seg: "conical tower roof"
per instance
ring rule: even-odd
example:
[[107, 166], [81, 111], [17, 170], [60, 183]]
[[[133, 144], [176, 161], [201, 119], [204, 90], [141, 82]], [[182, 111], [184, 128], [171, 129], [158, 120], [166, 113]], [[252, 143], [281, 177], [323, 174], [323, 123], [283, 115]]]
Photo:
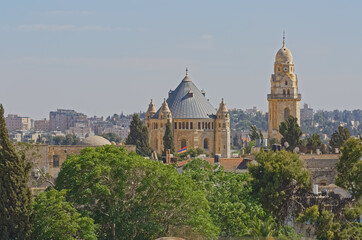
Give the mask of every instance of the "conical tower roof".
[[[215, 118], [216, 110], [195, 85], [191, 80], [187, 73], [186, 75], [176, 89], [169, 94], [169, 98], [166, 101], [174, 119], [196, 119]], [[158, 118], [159, 113], [162, 107], [158, 111], [153, 118]]]
[[156, 113], [156, 109], [152, 99], [151, 100], [151, 101], [148, 108], [147, 112], [150, 113]]

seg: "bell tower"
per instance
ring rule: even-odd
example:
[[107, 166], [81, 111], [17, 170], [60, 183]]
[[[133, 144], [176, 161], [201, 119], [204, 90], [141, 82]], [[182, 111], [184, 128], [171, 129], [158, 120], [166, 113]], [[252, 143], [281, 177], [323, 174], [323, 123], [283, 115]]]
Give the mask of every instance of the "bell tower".
[[269, 103], [268, 130], [268, 135], [269, 139], [276, 139], [280, 142], [281, 136], [279, 132], [279, 127], [282, 122], [287, 119], [289, 115], [297, 118], [300, 126], [300, 108], [301, 94], [298, 93], [298, 81], [297, 76], [294, 72], [294, 64], [292, 55], [285, 45], [285, 36], [283, 33], [283, 44], [281, 49], [277, 52], [274, 65], [274, 73], [271, 77], [271, 89], [270, 94], [267, 95], [267, 99]]

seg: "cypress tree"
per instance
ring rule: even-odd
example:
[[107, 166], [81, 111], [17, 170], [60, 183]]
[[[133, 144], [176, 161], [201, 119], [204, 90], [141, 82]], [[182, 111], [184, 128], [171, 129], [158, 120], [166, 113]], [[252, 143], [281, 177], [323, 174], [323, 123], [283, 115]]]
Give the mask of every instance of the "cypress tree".
[[150, 156], [152, 151], [151, 147], [149, 145], [148, 132], [146, 127], [142, 122], [139, 117], [139, 115], [135, 113], [132, 118], [132, 120], [130, 126], [130, 132], [126, 140], [126, 144], [132, 145], [136, 145], [137, 148], [139, 152], [143, 155], [145, 155]]
[[29, 215], [30, 217], [31, 205], [31, 196], [29, 186], [28, 188], [29, 172], [31, 167], [30, 164], [25, 161], [25, 156], [20, 156], [16, 153], [13, 145], [9, 138], [5, 124], [4, 109], [2, 105], [0, 105], [0, 184], [0, 239], [12, 239], [29, 239], [31, 229]]
[[166, 153], [166, 150], [170, 149], [170, 153], [174, 153], [174, 139], [170, 121], [168, 120], [166, 125], [165, 132], [163, 139], [163, 143], [164, 147], [163, 155], [167, 154]]

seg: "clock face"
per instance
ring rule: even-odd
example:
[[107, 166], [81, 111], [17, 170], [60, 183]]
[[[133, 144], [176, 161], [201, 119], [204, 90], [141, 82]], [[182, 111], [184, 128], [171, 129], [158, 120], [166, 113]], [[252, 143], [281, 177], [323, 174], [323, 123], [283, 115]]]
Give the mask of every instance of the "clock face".
[[284, 72], [288, 72], [288, 67], [284, 67], [283, 70]]

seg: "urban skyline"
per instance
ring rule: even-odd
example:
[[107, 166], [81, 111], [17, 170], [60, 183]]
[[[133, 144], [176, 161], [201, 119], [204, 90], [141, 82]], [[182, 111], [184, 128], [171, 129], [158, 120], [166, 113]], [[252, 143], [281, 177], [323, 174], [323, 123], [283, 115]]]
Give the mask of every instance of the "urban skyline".
[[266, 95], [270, 89], [270, 82], [276, 51], [282, 46], [282, 31], [286, 30], [286, 44], [293, 54], [300, 92], [304, 95], [301, 102], [311, 104], [314, 109], [339, 110], [361, 109], [361, 104], [358, 100], [362, 88], [359, 69], [362, 63], [362, 32], [357, 23], [362, 21], [360, 14], [361, 3], [357, 1], [342, 2], [334, 1], [320, 1], [307, 4], [279, 1], [258, 3], [233, 1], [222, 3], [214, 1], [184, 2], [170, 1], [139, 1], [128, 3], [110, 1], [108, 5], [95, 1], [85, 1], [54, 3], [43, 1], [31, 2], [22, 1], [15, 3], [10, 2], [2, 3], [0, 27], [1, 34], [0, 77], [3, 84], [0, 101], [5, 107], [6, 114], [19, 114], [37, 119], [48, 118], [49, 111], [57, 109], [73, 109], [91, 116], [106, 116], [116, 113], [130, 114], [134, 112], [145, 111], [149, 100], [153, 98], [156, 108], [160, 107], [166, 92], [179, 84], [185, 74], [184, 69], [188, 66], [190, 77], [198, 88], [204, 89], [215, 107], [223, 96], [229, 108], [247, 109], [256, 106], [263, 111], [267, 111]]

